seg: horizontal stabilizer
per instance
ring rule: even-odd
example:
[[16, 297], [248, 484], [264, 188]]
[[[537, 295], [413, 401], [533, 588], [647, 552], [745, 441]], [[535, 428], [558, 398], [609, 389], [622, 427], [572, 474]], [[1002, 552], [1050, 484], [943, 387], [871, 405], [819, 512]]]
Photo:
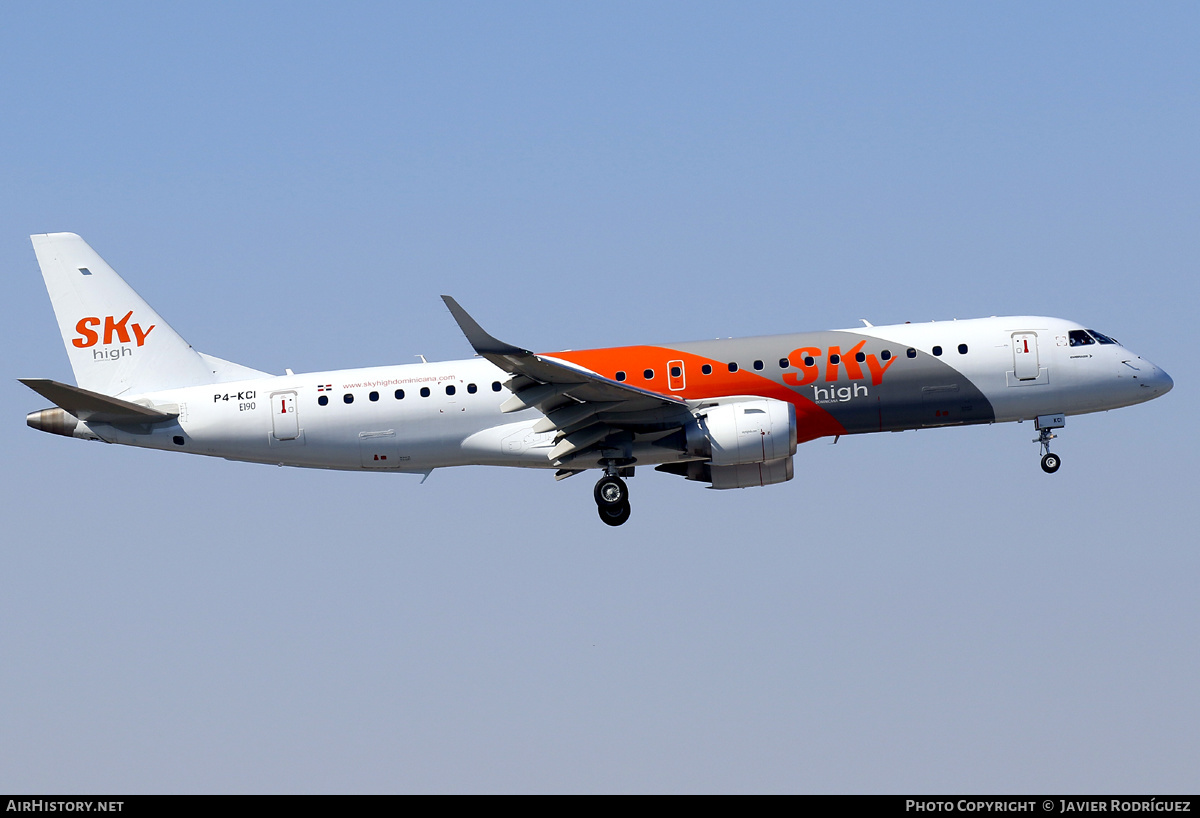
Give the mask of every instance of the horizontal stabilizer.
[[48, 379], [18, 379], [25, 385], [52, 402], [71, 415], [85, 422], [124, 424], [152, 424], [173, 420], [179, 413], [165, 412]]

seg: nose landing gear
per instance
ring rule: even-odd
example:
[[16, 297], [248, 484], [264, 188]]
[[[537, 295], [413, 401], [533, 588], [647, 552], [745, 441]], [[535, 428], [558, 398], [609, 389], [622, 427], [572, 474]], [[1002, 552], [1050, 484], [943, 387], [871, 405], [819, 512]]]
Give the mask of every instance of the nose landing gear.
[[617, 467], [609, 467], [597, 483], [594, 490], [594, 497], [597, 504], [599, 516], [604, 523], [611, 526], [620, 526], [628, 520], [631, 512], [629, 501], [629, 492], [627, 484], [618, 475]]
[[1060, 457], [1052, 453], [1047, 452], [1041, 459], [1041, 467], [1046, 473], [1051, 474], [1055, 473], [1059, 468], [1061, 464]]
[[1039, 432], [1039, 436], [1032, 442], [1039, 443], [1042, 452], [1041, 465], [1042, 470], [1048, 474], [1056, 473], [1061, 465], [1061, 458], [1057, 455], [1050, 452], [1050, 441], [1056, 437], [1051, 430], [1065, 426], [1065, 415], [1057, 415], [1039, 416], [1034, 423]]

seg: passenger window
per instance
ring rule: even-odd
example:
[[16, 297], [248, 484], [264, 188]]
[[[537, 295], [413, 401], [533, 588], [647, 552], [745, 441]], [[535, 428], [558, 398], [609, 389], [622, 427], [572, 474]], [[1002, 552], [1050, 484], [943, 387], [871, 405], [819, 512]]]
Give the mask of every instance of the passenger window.
[[430, 397], [430, 389], [427, 387], [422, 387], [420, 390], [421, 397], [426, 398]]
[[325, 406], [329, 403], [327, 395], [322, 395], [318, 397], [318, 404], [321, 406]]
[[704, 364], [701, 368], [702, 374], [706, 375], [710, 375], [712, 372], [712, 366], [708, 364]]
[[829, 363], [835, 365], [840, 363], [840, 355], [836, 354], [829, 355]]
[[447, 395], [451, 396], [455, 395], [456, 391], [456, 387], [453, 385], [448, 385], [445, 390]]
[[932, 354], [935, 356], [942, 356], [942, 346], [934, 346], [932, 349]]
[[652, 380], [654, 377], [654, 373], [653, 369], [646, 369], [643, 373], [644, 379], [648, 380]]
[[965, 344], [958, 344], [958, 350], [959, 354], [963, 354], [963, 355], [967, 354], [968, 350], [968, 346]]
[[917, 354], [916, 350], [912, 348], [907, 348], [906, 354], [908, 358], [916, 358]]
[[889, 350], [886, 349], [881, 352], [881, 360], [886, 361], [891, 358], [891, 354]]
[[379, 394], [376, 390], [369, 393], [369, 400], [376, 403], [379, 399]]
[[405, 397], [405, 393], [403, 389], [396, 389], [394, 395], [396, 400], [400, 400]]
[[477, 385], [473, 383], [469, 383], [467, 387], [468, 394], [475, 394], [477, 391]]
[[803, 360], [804, 365], [807, 367], [813, 366], [815, 362], [813, 356], [806, 356]]
[[756, 371], [760, 371], [763, 369], [764, 365], [762, 360], [755, 360], [753, 363], [753, 367]]
[[345, 404], [351, 404], [354, 400], [354, 396], [350, 393], [345, 393], [343, 399]]
[[618, 382], [624, 382], [627, 376], [625, 371], [617, 371], [615, 378]]
[[491, 387], [493, 392], [500, 392], [502, 387], [500, 381], [494, 381]]
[[739, 367], [737, 363], [732, 362], [728, 364], [728, 371], [733, 373], [738, 371]]
[[671, 377], [677, 378], [681, 376], [682, 372], [681, 367], [675, 366], [670, 368], [670, 373]]
[[786, 369], [790, 367], [790, 362], [788, 358], [784, 357], [779, 359], [779, 365], [780, 369]]
[[865, 353], [861, 352], [856, 353], [855, 360], [860, 363], [865, 362]]

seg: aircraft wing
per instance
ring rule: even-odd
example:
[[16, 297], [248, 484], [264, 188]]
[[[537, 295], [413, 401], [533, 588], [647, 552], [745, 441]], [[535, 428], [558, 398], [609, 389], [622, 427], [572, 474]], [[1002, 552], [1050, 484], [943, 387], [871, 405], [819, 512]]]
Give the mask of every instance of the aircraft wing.
[[547, 415], [533, 427], [536, 432], [558, 431], [557, 443], [550, 453], [551, 462], [564, 466], [558, 477], [568, 476], [582, 469], [570, 469], [569, 464], [586, 453], [597, 454], [619, 460], [628, 456], [632, 429], [671, 432], [692, 419], [691, 411], [683, 400], [624, 384], [563, 361], [502, 342], [489, 334], [450, 296], [442, 295], [444, 302], [476, 352], [512, 376], [506, 385], [514, 394], [500, 407], [503, 413], [535, 408]]

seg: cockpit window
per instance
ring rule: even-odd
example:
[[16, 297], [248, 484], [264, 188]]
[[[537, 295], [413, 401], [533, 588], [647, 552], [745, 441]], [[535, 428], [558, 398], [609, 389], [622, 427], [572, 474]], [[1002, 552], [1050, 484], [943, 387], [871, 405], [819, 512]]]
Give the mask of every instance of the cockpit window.
[[1084, 330], [1070, 330], [1068, 334], [1070, 347], [1076, 347], [1095, 344], [1095, 340]]
[[1113, 339], [1094, 330], [1087, 330], [1100, 344], [1119, 345], [1119, 343]]

